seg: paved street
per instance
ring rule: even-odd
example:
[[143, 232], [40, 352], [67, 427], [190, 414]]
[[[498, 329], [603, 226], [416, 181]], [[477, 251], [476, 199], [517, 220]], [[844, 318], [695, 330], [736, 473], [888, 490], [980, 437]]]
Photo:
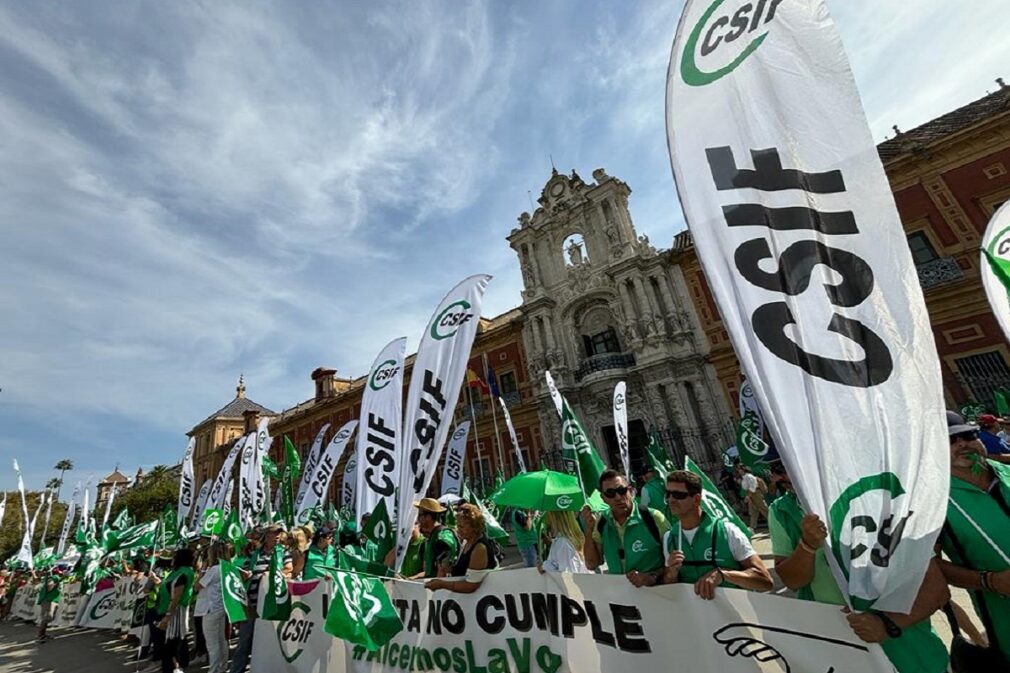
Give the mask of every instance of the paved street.
[[[135, 649], [126, 645], [116, 636], [93, 630], [51, 629], [52, 640], [42, 645], [34, 644], [35, 628], [21, 622], [0, 622], [0, 673], [134, 673], [141, 667], [128, 661]], [[773, 565], [770, 540], [762, 533], [755, 538], [755, 548], [769, 566]], [[951, 635], [945, 619], [940, 614], [933, 617], [933, 626], [948, 645]], [[965, 591], [957, 589], [954, 593], [956, 600], [970, 612], [970, 601]], [[514, 547], [506, 549], [506, 565], [517, 565], [518, 556]], [[773, 572], [776, 582], [776, 593], [786, 592]], [[205, 667], [190, 667], [191, 672], [206, 671]]]

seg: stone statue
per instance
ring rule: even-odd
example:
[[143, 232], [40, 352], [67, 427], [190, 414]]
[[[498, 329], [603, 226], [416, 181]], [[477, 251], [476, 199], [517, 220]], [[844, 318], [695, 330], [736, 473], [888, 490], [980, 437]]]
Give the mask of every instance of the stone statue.
[[610, 244], [613, 246], [619, 244], [619, 235], [616, 228], [613, 226], [609, 226], [605, 231], [605, 232]]
[[571, 264], [578, 266], [583, 263], [583, 258], [582, 245], [574, 240], [573, 239], [567, 249], [567, 250]]
[[525, 285], [528, 288], [533, 288], [536, 284], [535, 278], [531, 264], [527, 261], [523, 261], [521, 265], [521, 270]]

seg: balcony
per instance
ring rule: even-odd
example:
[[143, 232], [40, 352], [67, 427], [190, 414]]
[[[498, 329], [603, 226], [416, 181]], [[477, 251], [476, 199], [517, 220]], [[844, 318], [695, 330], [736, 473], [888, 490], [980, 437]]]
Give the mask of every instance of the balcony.
[[946, 283], [962, 279], [964, 273], [953, 257], [942, 257], [915, 266], [921, 287], [925, 290]]
[[587, 376], [594, 373], [611, 370], [622, 370], [635, 365], [635, 359], [633, 353], [606, 353], [596, 355], [583, 359], [580, 365], [573, 375], [577, 383]]
[[503, 392], [501, 396], [508, 408], [510, 409], [520, 405], [522, 401], [520, 392], [517, 390], [515, 391]]

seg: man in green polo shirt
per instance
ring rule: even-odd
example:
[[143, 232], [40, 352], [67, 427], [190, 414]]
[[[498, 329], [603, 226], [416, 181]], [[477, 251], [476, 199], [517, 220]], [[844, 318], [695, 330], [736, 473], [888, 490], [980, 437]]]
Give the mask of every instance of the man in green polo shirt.
[[[797, 592], [797, 598], [835, 605], [846, 605], [845, 600], [830, 570], [823, 545], [828, 529], [816, 514], [805, 512], [799, 502], [790, 479], [780, 463], [773, 467], [773, 476], [783, 493], [769, 508], [768, 519], [776, 572], [787, 587]], [[872, 611], [848, 614], [847, 619], [856, 635], [866, 642], [878, 642], [899, 673], [938, 673], [947, 670], [948, 652], [943, 642], [930, 626], [930, 616], [949, 600], [949, 591], [935, 559], [928, 568], [910, 614]]]
[[609, 574], [624, 574], [635, 587], [656, 585], [662, 582], [664, 563], [661, 543], [662, 537], [671, 527], [662, 513], [652, 508], [639, 508], [634, 498], [635, 490], [624, 475], [614, 470], [609, 469], [600, 474], [599, 487], [603, 500], [611, 508], [598, 521], [588, 506], [583, 508], [581, 516], [587, 531], [592, 531], [592, 535], [586, 535], [583, 550], [587, 568], [595, 571], [605, 560]]
[[949, 584], [970, 590], [976, 612], [986, 629], [991, 647], [998, 649], [1010, 665], [1010, 466], [986, 458], [986, 449], [978, 437], [978, 428], [968, 424], [955, 412], [947, 412], [950, 447], [951, 484], [945, 525], [940, 540], [944, 552], [951, 561], [941, 560], [940, 567]]
[[670, 512], [677, 520], [665, 537], [663, 547], [666, 560], [664, 583], [692, 583], [697, 596], [709, 600], [714, 599], [717, 586], [761, 591], [770, 591], [774, 586], [769, 572], [742, 530], [727, 518], [713, 518], [702, 509], [702, 480], [697, 474], [682, 469], [670, 473], [666, 480], [665, 493]]
[[43, 574], [37, 602], [40, 608], [40, 614], [38, 626], [37, 642], [41, 643], [47, 640], [47, 628], [52, 619], [54, 607], [58, 604], [61, 596], [61, 578], [53, 569]]

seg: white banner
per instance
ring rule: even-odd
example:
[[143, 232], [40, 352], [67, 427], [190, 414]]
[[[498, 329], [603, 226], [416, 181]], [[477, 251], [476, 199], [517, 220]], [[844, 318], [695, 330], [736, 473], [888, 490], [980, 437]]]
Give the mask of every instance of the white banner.
[[[226, 457], [218, 474], [215, 478], [208, 497], [206, 508], [220, 508], [224, 501], [225, 494], [228, 481], [231, 477], [233, 467], [249, 436], [240, 436], [236, 440]], [[195, 522], [195, 529], [199, 531], [199, 526], [201, 522]]]
[[31, 546], [32, 531], [28, 516], [28, 512], [23, 480], [19, 465], [16, 459], [13, 462], [13, 467], [17, 477], [17, 484], [21, 499], [22, 509], [22, 517], [23, 537], [21, 545], [17, 556], [17, 560], [26, 563], [30, 569], [33, 569], [33, 557]]
[[441, 483], [441, 495], [452, 494], [461, 496], [464, 471], [466, 446], [471, 422], [466, 420], [458, 425], [448, 441]]
[[176, 519], [180, 526], [184, 525], [192, 509], [196, 493], [195, 488], [195, 480], [193, 460], [193, 455], [196, 444], [196, 437], [191, 437], [186, 450], [182, 464], [182, 470], [180, 478], [179, 493]]
[[550, 370], [545, 370], [545, 379], [548, 389], [550, 395], [559, 416], [559, 417], [563, 416], [563, 399], [556, 385]]
[[7, 499], [7, 494], [5, 491], [3, 494], [3, 499], [0, 503], [0, 524], [1, 526], [5, 515]]
[[263, 460], [269, 456], [269, 452], [273, 439], [269, 433], [269, 424], [271, 417], [264, 416], [258, 420], [256, 435], [256, 444], [257, 448], [256, 463], [256, 473], [258, 477], [253, 495], [253, 508], [254, 514], [259, 515], [269, 501], [269, 479], [265, 476], [262, 468]]
[[921, 582], [943, 519], [949, 478], [939, 363], [917, 275], [884, 171], [873, 142], [837, 31], [822, 0], [756, 3], [739, 0], [688, 0], [678, 28], [668, 72], [667, 121], [669, 148], [677, 188], [702, 266], [735, 349], [806, 510], [817, 513], [829, 526], [830, 560], [838, 582], [855, 607], [908, 612]]
[[296, 499], [302, 496], [320, 459], [326, 434], [331, 424], [325, 422], [318, 432], [306, 456], [302, 466], [302, 475], [296, 495]]
[[357, 467], [358, 457], [355, 449], [346, 462], [341, 481], [341, 488], [340, 505], [341, 509], [348, 508], [355, 512], [356, 517], [358, 512], [355, 508], [356, 504], [357, 476]]
[[[1008, 297], [1008, 288], [997, 275], [1001, 275], [1004, 280], [1010, 280], [1010, 202], [1003, 204], [993, 216], [982, 239], [980, 268], [983, 283], [990, 306], [1006, 338], [1010, 340], [1010, 297]], [[990, 400], [979, 400], [984, 403]]]
[[749, 413], [753, 414], [758, 423], [755, 433], [759, 438], [763, 438], [764, 434], [764, 423], [763, 416], [755, 398], [753, 388], [749, 380], [745, 379], [742, 381], [738, 395], [739, 401], [739, 415], [742, 419]]
[[38, 622], [39, 612], [37, 602], [40, 591], [40, 584], [24, 584], [17, 589], [11, 609], [11, 615], [18, 619], [26, 620], [34, 622]]
[[519, 472], [526, 472], [527, 468], [519, 444], [512, 420], [505, 401], [499, 396], [498, 401], [503, 412], [507, 427], [513, 447]]
[[115, 585], [111, 584], [101, 590], [96, 591], [89, 596], [86, 610], [83, 614], [80, 625], [87, 628], [94, 628], [113, 629], [117, 627], [118, 605]]
[[206, 510], [212, 486], [212, 481], [208, 479], [204, 481], [197, 496], [192, 519], [189, 529], [199, 531], [201, 526], [204, 512]]
[[81, 515], [81, 520], [84, 530], [88, 530], [91, 521], [89, 500], [92, 477], [89, 476], [85, 484], [82, 498]]
[[295, 510], [296, 516], [300, 516], [303, 512], [325, 501], [325, 497], [335, 470], [351, 437], [358, 425], [358, 420], [352, 420], [343, 425], [331, 439], [320, 460], [309, 482], [309, 486], [295, 504]]
[[81, 599], [80, 590], [81, 586], [81, 582], [63, 583], [59, 607], [56, 613], [54, 624], [56, 626], [74, 626], [76, 617]]
[[[330, 582], [322, 581], [296, 597], [291, 617], [286, 623], [260, 621], [255, 630], [251, 673], [376, 673], [389, 671], [432, 670], [486, 673], [493, 671], [525, 671], [533, 673], [584, 673], [590, 671], [634, 671], [638, 673], [667, 673], [672, 670], [729, 673], [787, 672], [890, 673], [893, 669], [878, 645], [866, 644], [855, 636], [838, 607], [721, 587], [713, 601], [700, 600], [689, 583], [633, 591], [623, 576], [556, 573], [540, 574], [533, 569], [491, 573], [475, 593], [429, 592], [419, 583], [393, 580], [385, 584], [406, 628], [374, 653], [326, 634], [324, 627]], [[292, 591], [303, 591], [300, 583], [291, 583]]]
[[392, 340], [382, 349], [372, 364], [363, 393], [360, 420], [362, 431], [357, 438], [357, 488], [355, 513], [373, 512], [381, 499], [385, 500], [390, 519], [397, 514], [395, 492], [400, 480], [403, 426], [402, 391], [406, 336]]
[[469, 354], [479, 325], [481, 304], [484, 292], [491, 279], [490, 275], [474, 275], [462, 281], [447, 294], [433, 314], [422, 336], [413, 368], [404, 416], [404, 433], [402, 451], [398, 461], [401, 467], [397, 496], [397, 525], [396, 568], [401, 566], [417, 512], [412, 503], [426, 493], [443, 449], [465, 374]]
[[254, 518], [258, 511], [255, 507], [257, 492], [262, 486], [262, 465], [259, 459], [257, 444], [257, 434], [251, 433], [245, 438], [240, 454], [239, 477], [239, 520], [244, 530], [248, 530], [253, 526]]
[[78, 482], [75, 487], [68, 505], [64, 522], [58, 542], [55, 555], [59, 558], [63, 555], [65, 548], [65, 544], [74, 520], [82, 483]]
[[613, 416], [620, 457], [625, 474], [629, 480], [632, 479], [630, 460], [627, 409], [626, 384], [623, 380], [616, 384], [613, 395]]

